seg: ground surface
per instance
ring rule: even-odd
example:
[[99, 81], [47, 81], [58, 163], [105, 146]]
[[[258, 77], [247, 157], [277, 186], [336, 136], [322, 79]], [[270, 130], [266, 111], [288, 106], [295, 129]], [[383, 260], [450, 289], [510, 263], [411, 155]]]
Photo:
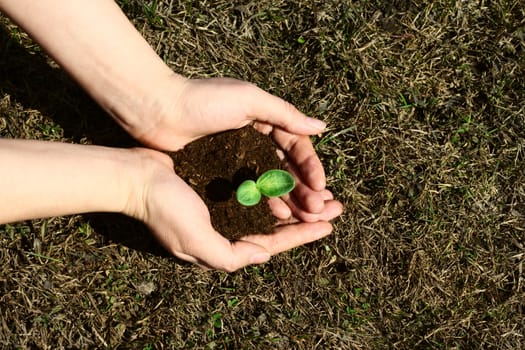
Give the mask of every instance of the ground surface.
[[215, 229], [229, 239], [237, 239], [248, 233], [272, 233], [276, 225], [276, 221], [271, 212], [266, 200], [262, 200], [257, 205], [248, 207], [240, 205], [236, 200], [235, 191], [244, 180], [255, 180], [263, 173], [271, 169], [281, 169], [281, 162], [277, 154], [277, 149], [271, 138], [256, 131], [251, 125], [238, 130], [227, 131], [222, 133], [208, 136], [195, 141], [186, 146], [181, 150], [171, 154], [177, 174], [188, 183], [200, 196], [205, 202], [209, 210], [212, 224]]
[[[313, 140], [326, 168], [330, 188], [345, 205], [345, 213], [335, 224], [335, 233], [324, 240], [274, 257], [269, 263], [230, 274], [203, 271], [178, 262], [143, 241], [149, 237], [143, 226], [123, 218], [104, 215], [60, 217], [0, 226], [0, 343], [2, 347], [79, 348], [340, 349], [515, 349], [525, 348], [525, 102], [525, 7], [522, 1], [237, 1], [120, 1], [122, 8], [170, 67], [190, 77], [226, 76], [249, 80], [297, 105], [304, 112], [329, 122], [328, 132]], [[131, 141], [20, 31], [4, 20], [0, 32], [0, 136], [125, 146]]]

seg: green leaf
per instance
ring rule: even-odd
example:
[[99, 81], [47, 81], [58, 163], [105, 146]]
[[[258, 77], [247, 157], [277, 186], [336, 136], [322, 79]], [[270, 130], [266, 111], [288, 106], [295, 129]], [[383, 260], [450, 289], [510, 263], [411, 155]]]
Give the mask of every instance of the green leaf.
[[286, 171], [280, 170], [274, 169], [276, 170], [270, 170], [262, 174], [258, 179], [256, 185], [259, 191], [263, 194], [269, 197], [276, 197], [284, 195], [288, 193], [294, 189], [295, 185], [295, 181], [292, 175]]
[[252, 206], [258, 204], [261, 198], [261, 194], [258, 189], [256, 183], [252, 180], [246, 180], [238, 187], [236, 195], [237, 201], [241, 204], [245, 206]]

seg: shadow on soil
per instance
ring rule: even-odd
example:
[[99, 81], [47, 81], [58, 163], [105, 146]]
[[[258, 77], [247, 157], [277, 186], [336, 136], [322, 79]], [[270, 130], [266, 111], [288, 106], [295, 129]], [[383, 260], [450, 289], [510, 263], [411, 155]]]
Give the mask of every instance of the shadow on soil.
[[[9, 95], [12, 103], [19, 103], [24, 109], [41, 111], [44, 116], [52, 119], [54, 123], [62, 128], [65, 138], [77, 143], [81, 142], [114, 147], [129, 147], [139, 145], [113, 121], [88, 95], [59, 68], [54, 68], [48, 64], [45, 54], [29, 54], [8, 31], [4, 26], [0, 24], [0, 94]], [[154, 239], [147, 228], [141, 223], [126, 217], [112, 214], [94, 214], [85, 216], [90, 222], [95, 231], [112, 241], [120, 243], [130, 248], [162, 256], [170, 256]], [[12, 132], [11, 137], [15, 138], [20, 136]]]

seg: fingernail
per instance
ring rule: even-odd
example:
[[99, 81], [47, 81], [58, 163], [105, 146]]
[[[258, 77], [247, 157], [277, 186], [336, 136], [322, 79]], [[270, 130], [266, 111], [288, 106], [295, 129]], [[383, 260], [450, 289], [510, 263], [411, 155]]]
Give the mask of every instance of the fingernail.
[[266, 253], [258, 253], [254, 255], [253, 255], [250, 260], [251, 264], [261, 264], [267, 262], [270, 258], [271, 257], [270, 254]]
[[318, 119], [307, 117], [307, 123], [312, 127], [319, 130], [324, 130], [326, 127], [326, 123]]

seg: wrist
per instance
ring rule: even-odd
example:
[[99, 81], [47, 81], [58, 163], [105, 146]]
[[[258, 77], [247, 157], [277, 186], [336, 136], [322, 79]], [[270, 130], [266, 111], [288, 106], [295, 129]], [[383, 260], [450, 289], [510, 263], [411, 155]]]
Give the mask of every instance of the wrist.
[[151, 79], [151, 75], [140, 82], [130, 82], [121, 84], [121, 86], [115, 86], [112, 90], [116, 92], [111, 96], [105, 95], [97, 100], [100, 105], [134, 138], [148, 146], [155, 146], [153, 140], [152, 134], [155, 134], [156, 130], [162, 129], [163, 120], [169, 119], [170, 116], [176, 108], [177, 103], [186, 83], [189, 79], [175, 73], [168, 68], [168, 70], [157, 74], [155, 78]]
[[170, 100], [167, 89], [177, 89], [178, 82], [185, 79], [174, 74], [139, 33], [114, 1], [20, 0], [0, 2], [3, 12], [19, 25], [53, 57], [55, 61], [77, 81], [94, 99], [104, 109], [129, 133], [139, 139], [153, 126], [158, 115], [162, 115], [166, 110], [165, 104]]
[[134, 218], [141, 221], [146, 222], [150, 215], [148, 212], [148, 194], [152, 186], [157, 182], [166, 180], [173, 175], [173, 163], [170, 157], [163, 153], [154, 150], [143, 148], [135, 148], [129, 150], [129, 154], [130, 160], [126, 162], [126, 166], [121, 169], [120, 174], [121, 182], [123, 185], [122, 201], [120, 207], [120, 213]]

